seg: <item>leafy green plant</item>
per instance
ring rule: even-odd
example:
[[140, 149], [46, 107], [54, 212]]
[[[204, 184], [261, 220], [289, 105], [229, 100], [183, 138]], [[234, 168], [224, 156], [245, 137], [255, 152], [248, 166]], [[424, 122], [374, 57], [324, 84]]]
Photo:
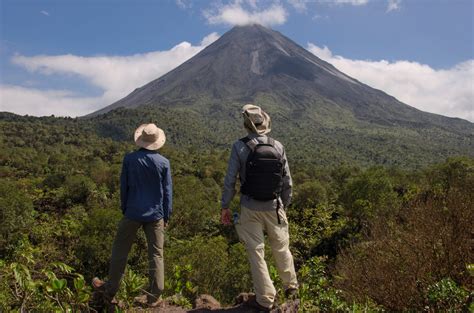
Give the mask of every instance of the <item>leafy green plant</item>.
[[268, 267], [269, 267], [269, 271], [270, 277], [272, 281], [277, 292], [276, 299], [284, 299], [284, 291], [283, 287], [282, 282], [278, 274], [278, 272], [275, 266], [271, 263], [270, 263]]
[[132, 307], [134, 302], [135, 297], [140, 296], [138, 295], [146, 294], [146, 287], [147, 279], [135, 272], [131, 269], [127, 268], [123, 277], [118, 294], [116, 295], [117, 299], [121, 300], [123, 304], [127, 307]]
[[63, 263], [56, 262], [51, 264], [47, 267], [37, 270], [34, 255], [35, 251], [27, 241], [24, 241], [19, 251], [16, 251], [16, 261], [8, 263], [2, 260], [0, 263], [0, 279], [5, 282], [12, 295], [9, 299], [7, 303], [3, 303], [3, 308], [11, 310], [18, 309], [21, 311], [26, 310], [47, 310], [56, 311], [89, 310], [88, 302], [91, 295], [91, 288], [86, 285], [83, 276], [75, 272], [73, 268]]
[[167, 279], [166, 284], [166, 290], [172, 290], [173, 294], [172, 299], [173, 302], [181, 305], [185, 304], [185, 307], [189, 307], [189, 305], [196, 295], [197, 289], [191, 281], [191, 276], [193, 269], [190, 264], [183, 265], [185, 266], [175, 265], [173, 268], [173, 275]]
[[300, 286], [298, 292], [298, 296], [301, 302], [301, 312], [379, 312], [383, 310], [374, 304], [370, 300], [366, 300], [365, 303], [348, 303], [343, 299], [341, 291], [334, 288], [327, 272], [327, 266], [325, 263], [326, 259], [323, 257], [313, 257], [301, 267], [298, 274], [300, 281]]
[[191, 308], [192, 306], [192, 304], [189, 299], [184, 296], [181, 294], [175, 294], [171, 296], [167, 298], [166, 297], [167, 302], [173, 305], [179, 306], [185, 308]]
[[458, 312], [467, 309], [467, 301], [469, 294], [469, 292], [463, 288], [457, 285], [451, 278], [446, 278], [430, 286], [427, 291], [427, 298], [429, 305], [429, 310], [435, 312]]

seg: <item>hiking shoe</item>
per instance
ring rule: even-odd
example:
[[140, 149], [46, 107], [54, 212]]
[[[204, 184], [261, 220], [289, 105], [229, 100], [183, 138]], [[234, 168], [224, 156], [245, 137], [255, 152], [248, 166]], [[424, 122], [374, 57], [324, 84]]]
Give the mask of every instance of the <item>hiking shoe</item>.
[[138, 296], [134, 298], [134, 302], [138, 304], [145, 305], [147, 302], [147, 295], [142, 295]]
[[250, 297], [246, 303], [246, 305], [257, 310], [259, 312], [271, 312], [271, 311], [273, 308], [273, 306], [269, 308], [261, 305], [257, 302], [256, 297]]
[[162, 307], [164, 306], [164, 302], [161, 298], [151, 297], [150, 298], [149, 295], [144, 295], [138, 296], [134, 298], [134, 301], [138, 304], [144, 307], [154, 308], [158, 307]]
[[165, 302], [161, 299], [159, 299], [153, 302], [147, 302], [147, 306], [150, 308], [163, 308], [165, 306]]
[[104, 281], [99, 279], [98, 277], [94, 277], [92, 280], [92, 285], [94, 289], [94, 290], [104, 292], [105, 290], [105, 283]]
[[285, 297], [288, 299], [295, 299], [297, 298], [298, 290], [297, 288], [291, 287], [285, 290]]
[[110, 296], [106, 291], [105, 286], [106, 282], [102, 280], [95, 276], [92, 280], [92, 286], [95, 292], [99, 294], [107, 305], [118, 305], [118, 301], [114, 298], [116, 297]]

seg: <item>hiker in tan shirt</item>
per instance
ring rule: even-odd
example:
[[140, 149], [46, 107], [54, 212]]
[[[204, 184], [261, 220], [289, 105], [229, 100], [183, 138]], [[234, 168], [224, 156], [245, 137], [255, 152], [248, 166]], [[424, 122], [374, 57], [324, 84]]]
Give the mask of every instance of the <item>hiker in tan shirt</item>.
[[298, 285], [292, 255], [289, 249], [289, 241], [288, 222], [285, 211], [291, 200], [292, 183], [290, 172], [283, 145], [279, 142], [265, 135], [271, 131], [271, 119], [259, 106], [248, 104], [243, 107], [244, 126], [249, 135], [237, 141], [233, 144], [227, 172], [225, 179], [221, 205], [221, 222], [226, 225], [231, 225], [231, 212], [229, 208], [230, 203], [235, 193], [235, 183], [239, 175], [241, 186], [241, 192], [240, 199], [241, 213], [238, 221], [234, 221], [239, 238], [245, 245], [249, 258], [256, 299], [254, 306], [263, 311], [270, 311], [274, 305], [276, 292], [270, 277], [267, 265], [264, 258], [264, 232], [267, 234], [279, 275], [284, 283], [286, 297], [295, 296]]

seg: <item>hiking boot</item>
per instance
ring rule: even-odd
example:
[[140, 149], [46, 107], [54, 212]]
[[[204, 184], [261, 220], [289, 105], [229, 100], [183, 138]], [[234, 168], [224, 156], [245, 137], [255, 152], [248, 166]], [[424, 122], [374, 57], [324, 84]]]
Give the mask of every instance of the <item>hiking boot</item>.
[[298, 289], [293, 287], [292, 287], [285, 289], [285, 297], [288, 299], [296, 299], [298, 294]]
[[165, 302], [161, 299], [159, 299], [153, 302], [147, 302], [147, 306], [150, 308], [163, 308], [165, 306]]
[[246, 305], [257, 310], [257, 312], [271, 312], [271, 311], [273, 308], [273, 306], [269, 308], [261, 305], [257, 302], [256, 297], [249, 297], [248, 302], [247, 300]]
[[147, 302], [147, 295], [139, 295], [141, 296], [134, 297], [134, 302], [141, 305], [145, 305]]
[[98, 277], [94, 277], [92, 280], [92, 285], [94, 289], [94, 290], [104, 292], [105, 290], [105, 283], [104, 281], [99, 279]]
[[109, 295], [106, 291], [105, 285], [106, 283], [102, 280], [95, 276], [92, 280], [92, 286], [95, 292], [99, 294], [102, 298], [106, 305], [116, 305], [119, 303], [118, 302], [115, 298], [115, 297]]
[[145, 294], [145, 295], [138, 296], [134, 298], [134, 301], [138, 304], [144, 307], [154, 308], [158, 307], [162, 307], [164, 306], [164, 302], [161, 298], [151, 297], [150, 296]]

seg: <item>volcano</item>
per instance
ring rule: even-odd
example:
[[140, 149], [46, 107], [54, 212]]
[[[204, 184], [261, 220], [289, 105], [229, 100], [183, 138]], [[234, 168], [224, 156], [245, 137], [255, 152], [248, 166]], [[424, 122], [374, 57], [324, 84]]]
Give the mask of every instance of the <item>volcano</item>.
[[[373, 88], [345, 74], [330, 64], [322, 60], [280, 33], [259, 25], [236, 26], [196, 55], [168, 73], [135, 90], [124, 98], [90, 115], [96, 117], [119, 108], [139, 110], [143, 112], [158, 112], [154, 119], [166, 126], [169, 120], [162, 115], [181, 116], [180, 121], [186, 124], [186, 119], [192, 119], [192, 123], [200, 123], [196, 127], [207, 133], [204, 141], [220, 146], [238, 134], [232, 129], [241, 123], [238, 111], [243, 104], [252, 103], [262, 106], [272, 117], [277, 135], [292, 142], [288, 144], [299, 151], [303, 147], [310, 153], [329, 147], [345, 153], [360, 153], [366, 161], [386, 162], [393, 163], [392, 158], [386, 153], [395, 153], [397, 160], [405, 153], [417, 155], [431, 153], [437, 158], [460, 154], [474, 155], [472, 139], [474, 132], [474, 124], [458, 118], [450, 118], [421, 111], [403, 103], [382, 91]], [[397, 150], [391, 152], [387, 144]], [[173, 133], [173, 126], [169, 125], [168, 129]]]

